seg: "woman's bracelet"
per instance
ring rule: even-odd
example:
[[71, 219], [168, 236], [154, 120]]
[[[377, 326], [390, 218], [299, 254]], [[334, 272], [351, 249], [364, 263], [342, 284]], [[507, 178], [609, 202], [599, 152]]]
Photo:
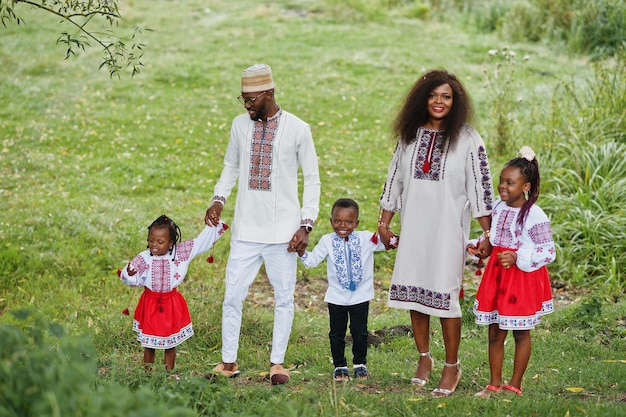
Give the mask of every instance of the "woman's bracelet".
[[491, 238], [490, 237], [490, 231], [488, 228], [487, 230], [483, 230], [482, 236], [487, 239]]
[[389, 229], [389, 224], [386, 223], [381, 221], [378, 221], [378, 226], [379, 228], [381, 227], [385, 227], [383, 228]]

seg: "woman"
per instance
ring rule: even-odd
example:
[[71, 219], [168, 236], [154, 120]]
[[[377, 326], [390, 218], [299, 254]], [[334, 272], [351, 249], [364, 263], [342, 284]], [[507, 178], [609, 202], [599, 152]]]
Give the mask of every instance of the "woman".
[[[407, 96], [394, 125], [394, 131], [398, 139], [380, 202], [382, 211], [378, 226], [380, 235], [386, 246], [393, 246], [394, 233], [388, 228], [395, 212], [400, 212], [401, 237], [392, 277], [388, 303], [390, 307], [410, 310], [414, 338], [419, 354], [418, 366], [411, 382], [419, 387], [426, 386], [434, 366], [434, 361], [430, 353], [430, 315], [440, 317], [445, 348], [445, 364], [437, 387], [432, 392], [432, 396], [449, 396], [455, 391], [461, 376], [458, 352], [461, 335], [461, 313], [459, 298], [462, 283], [466, 242], [469, 238], [470, 210], [484, 231], [484, 236], [488, 237], [492, 204], [492, 182], [487, 156], [482, 138], [469, 124], [473, 111], [471, 101], [458, 77], [443, 70], [434, 70], [420, 77]], [[487, 256], [491, 248], [487, 239], [482, 239], [479, 248], [480, 256]]]

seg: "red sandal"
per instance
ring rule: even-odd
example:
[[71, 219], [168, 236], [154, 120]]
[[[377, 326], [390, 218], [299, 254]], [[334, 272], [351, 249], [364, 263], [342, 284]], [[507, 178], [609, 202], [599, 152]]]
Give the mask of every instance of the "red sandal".
[[513, 392], [519, 397], [523, 396], [522, 395], [522, 389], [521, 387], [519, 388], [509, 385], [504, 385], [503, 384], [502, 389], [508, 390]]
[[495, 394], [496, 394], [501, 392], [503, 387], [499, 387], [492, 385], [487, 385], [484, 389], [474, 395], [481, 398], [488, 398]]

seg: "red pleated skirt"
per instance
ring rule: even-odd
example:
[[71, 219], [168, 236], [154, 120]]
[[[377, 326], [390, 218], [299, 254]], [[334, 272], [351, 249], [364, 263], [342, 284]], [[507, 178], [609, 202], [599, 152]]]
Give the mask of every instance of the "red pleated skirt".
[[168, 292], [154, 292], [145, 287], [135, 310], [133, 328], [138, 334], [138, 339], [143, 347], [157, 349], [169, 349], [175, 347], [192, 336], [194, 332], [187, 303], [183, 296], [175, 289]]
[[495, 246], [486, 267], [476, 295], [474, 306], [474, 312], [477, 324], [487, 325], [497, 323], [500, 329], [507, 330], [517, 330], [532, 329], [540, 322], [541, 316], [552, 312], [554, 308], [550, 283], [547, 268], [544, 266], [533, 272], [524, 272], [514, 265], [507, 269], [502, 266], [497, 256], [500, 252], [514, 250]]

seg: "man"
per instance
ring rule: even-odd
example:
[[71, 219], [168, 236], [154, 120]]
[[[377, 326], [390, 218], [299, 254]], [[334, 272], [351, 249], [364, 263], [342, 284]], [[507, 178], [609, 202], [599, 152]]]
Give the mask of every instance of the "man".
[[[270, 380], [273, 385], [289, 382], [289, 371], [282, 366], [291, 330], [294, 313], [294, 295], [296, 279], [297, 252], [303, 252], [308, 244], [309, 236], [319, 211], [320, 184], [317, 157], [309, 125], [276, 104], [271, 68], [264, 64], [258, 64], [243, 70], [240, 100], [249, 113], [236, 116], [232, 123], [229, 143], [225, 154], [223, 171], [215, 188], [211, 206], [206, 210], [205, 224], [217, 225], [224, 205], [237, 180], [238, 186], [234, 218], [231, 224], [231, 247], [227, 266], [222, 318], [222, 362], [213, 369], [214, 373], [230, 377], [238, 376], [237, 354], [241, 327], [243, 302], [263, 262], [274, 293], [275, 308], [270, 369]], [[301, 166], [303, 177], [302, 209], [299, 205], [298, 171]]]

